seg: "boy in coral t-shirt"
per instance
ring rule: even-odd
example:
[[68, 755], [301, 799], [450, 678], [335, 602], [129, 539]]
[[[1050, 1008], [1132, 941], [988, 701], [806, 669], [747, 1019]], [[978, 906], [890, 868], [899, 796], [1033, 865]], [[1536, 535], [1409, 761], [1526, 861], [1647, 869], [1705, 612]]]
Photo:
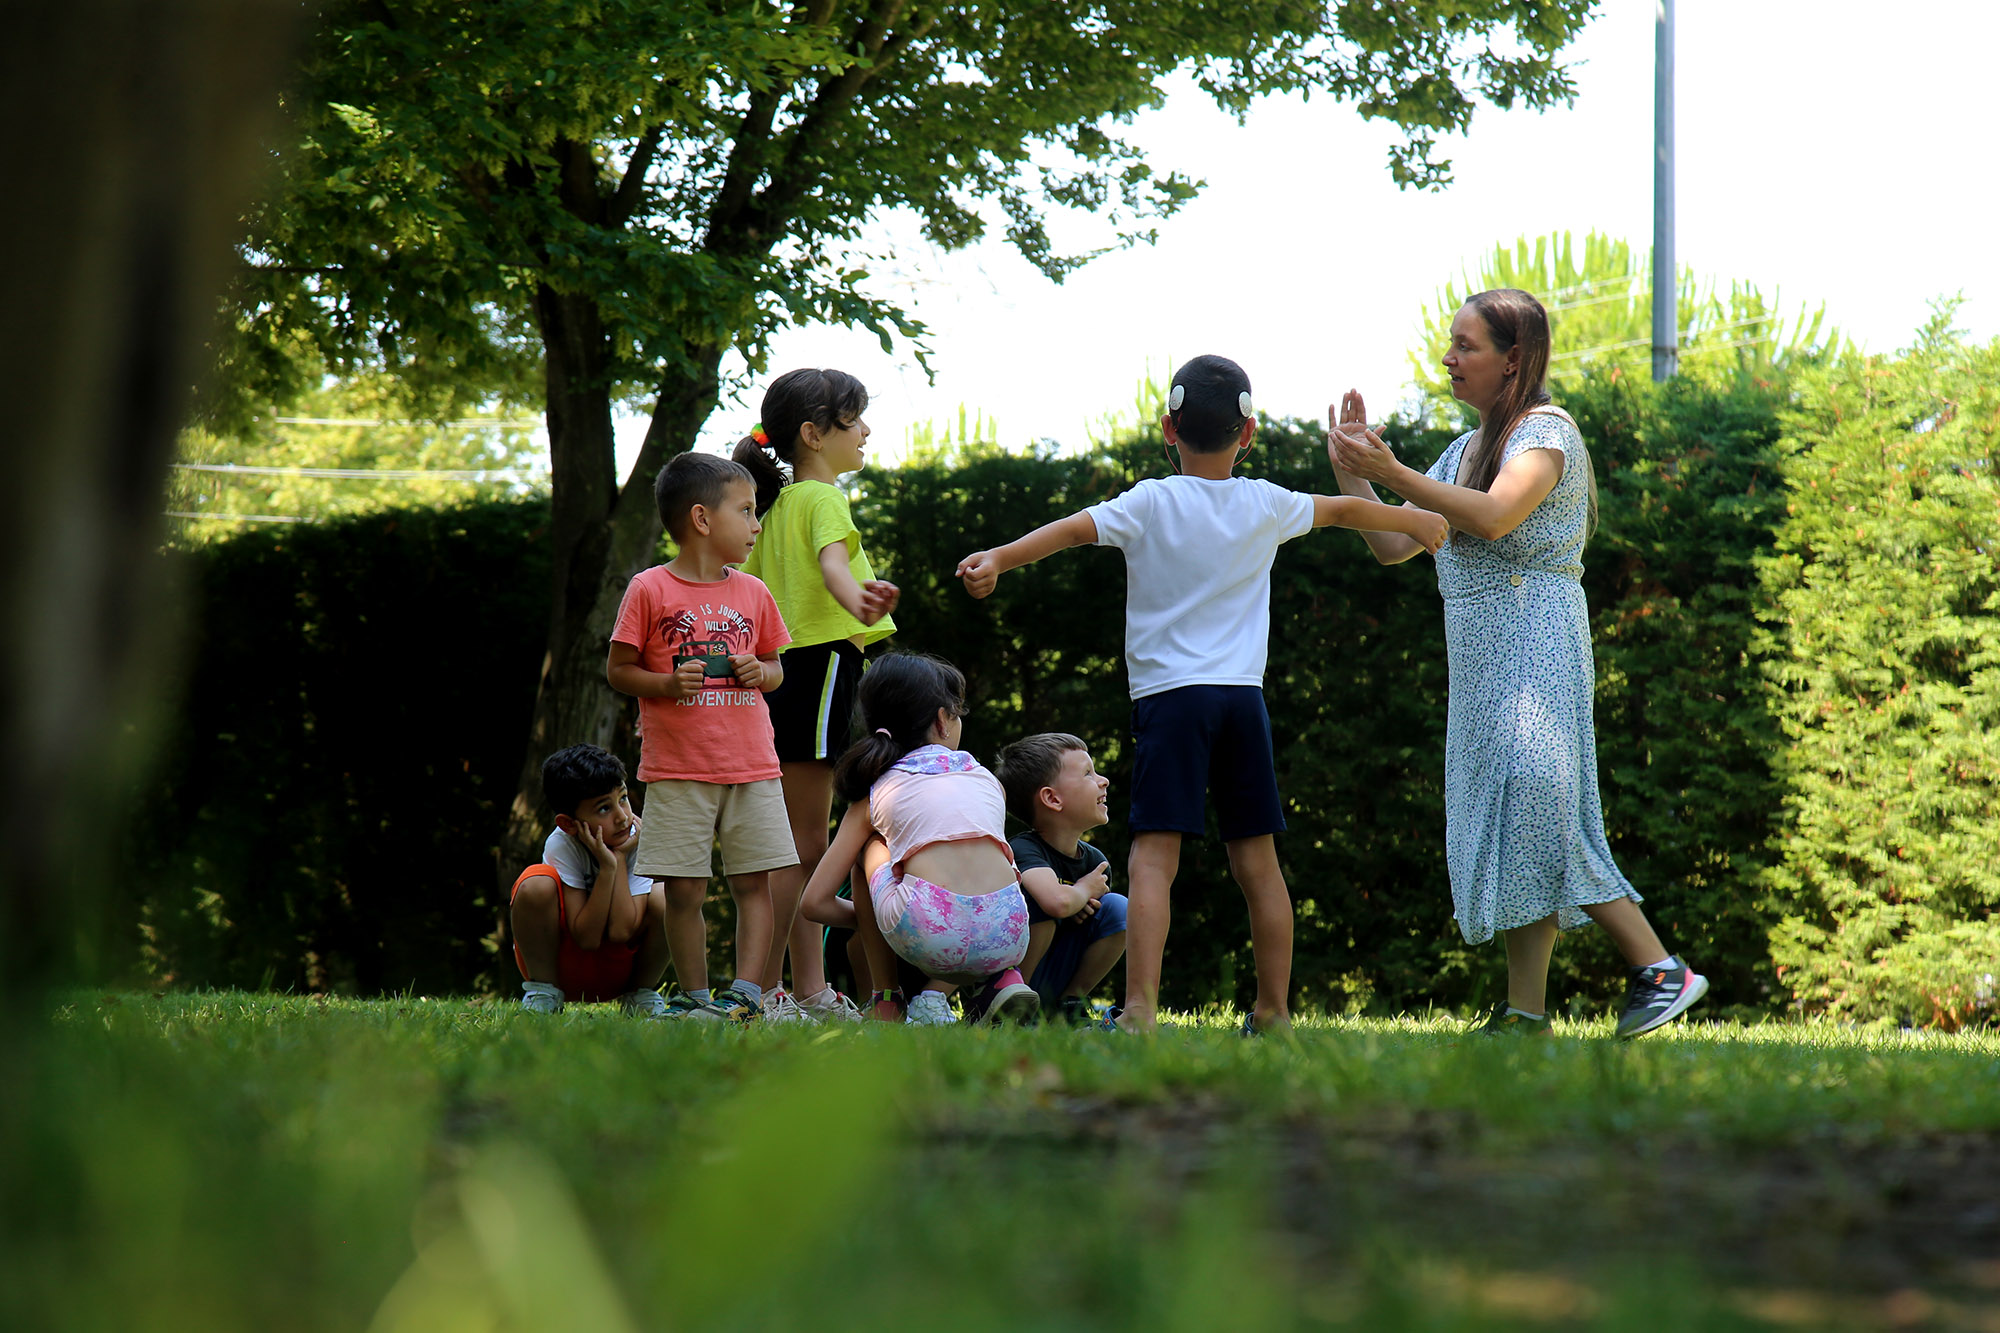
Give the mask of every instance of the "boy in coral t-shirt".
[[[621, 604], [607, 659], [607, 679], [615, 689], [640, 699], [641, 756], [637, 777], [646, 784], [645, 814], [633, 870], [665, 885], [667, 943], [681, 991], [668, 1002], [669, 1016], [749, 1023], [760, 1012], [761, 988], [753, 978], [764, 963], [773, 926], [768, 872], [796, 864], [765, 695], [783, 680], [778, 655], [790, 636], [765, 584], [728, 566], [747, 558], [758, 532], [754, 481], [738, 463], [711, 455], [688, 453], [671, 460], [656, 480], [656, 497], [662, 521], [679, 548], [675, 559], [634, 576]], [[736, 980], [715, 995], [709, 990], [703, 910], [717, 840], [736, 909]]]

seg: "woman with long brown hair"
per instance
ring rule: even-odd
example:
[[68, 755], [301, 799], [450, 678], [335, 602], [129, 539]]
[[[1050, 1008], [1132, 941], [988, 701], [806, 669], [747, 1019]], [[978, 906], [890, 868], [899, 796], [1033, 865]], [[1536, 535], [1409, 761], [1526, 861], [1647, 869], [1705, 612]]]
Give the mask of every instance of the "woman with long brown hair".
[[[1664, 948], [1639, 906], [1640, 896], [1614, 864], [1603, 830], [1592, 716], [1594, 672], [1582, 586], [1582, 550], [1596, 519], [1596, 492], [1587, 450], [1575, 422], [1551, 404], [1546, 385], [1550, 338], [1546, 312], [1530, 293], [1503, 288], [1476, 294], [1455, 314], [1444, 360], [1454, 397], [1476, 411], [1480, 425], [1455, 440], [1425, 474], [1404, 466], [1366, 421], [1362, 398], [1350, 391], [1328, 421], [1342, 490], [1373, 499], [1373, 482], [1447, 518], [1453, 532], [1435, 560], [1444, 607], [1449, 670], [1446, 764], [1447, 855], [1456, 919], [1469, 944], [1503, 933], [1508, 956], [1508, 996], [1487, 1022], [1487, 1032], [1548, 1033], [1547, 974], [1557, 931], [1595, 921], [1607, 930], [1633, 970], [1618, 1036], [1635, 1037], [1671, 1021], [1706, 993], [1707, 981]], [[1396, 564], [1423, 549], [1397, 533], [1363, 533], [1379, 561]]]

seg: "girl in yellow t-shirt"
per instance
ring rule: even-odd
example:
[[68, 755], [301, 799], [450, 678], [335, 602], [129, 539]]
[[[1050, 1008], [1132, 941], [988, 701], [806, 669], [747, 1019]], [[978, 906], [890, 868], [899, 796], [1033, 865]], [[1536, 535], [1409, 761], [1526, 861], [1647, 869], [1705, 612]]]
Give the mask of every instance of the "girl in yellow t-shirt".
[[[792, 638], [783, 654], [784, 682], [768, 696], [785, 802], [799, 865], [770, 874], [774, 925], [770, 954], [761, 975], [766, 1020], [777, 1021], [861, 1016], [855, 1006], [826, 982], [821, 930], [797, 914], [803, 886], [827, 848], [834, 762], [846, 750], [855, 693], [861, 679], [864, 647], [895, 633], [896, 585], [876, 578], [837, 477], [863, 468], [869, 429], [862, 419], [869, 397], [857, 378], [835, 369], [801, 369], [777, 377], [764, 394], [758, 430], [738, 444], [733, 457], [755, 477], [762, 530], [743, 569], [768, 585]], [[795, 997], [782, 989], [784, 956], [790, 946]]]

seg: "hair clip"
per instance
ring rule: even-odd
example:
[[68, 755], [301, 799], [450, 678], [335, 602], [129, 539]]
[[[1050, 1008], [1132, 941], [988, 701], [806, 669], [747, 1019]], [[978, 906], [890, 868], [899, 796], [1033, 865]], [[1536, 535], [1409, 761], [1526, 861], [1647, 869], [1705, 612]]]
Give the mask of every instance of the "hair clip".
[[1179, 412], [1186, 401], [1186, 389], [1184, 385], [1176, 383], [1172, 386], [1167, 405], [1170, 412]]
[[750, 438], [760, 446], [768, 446], [770, 441], [764, 428], [760, 422], [750, 433]]
[[1252, 396], [1248, 390], [1239, 391], [1237, 402], [1240, 416], [1247, 419], [1253, 415]]

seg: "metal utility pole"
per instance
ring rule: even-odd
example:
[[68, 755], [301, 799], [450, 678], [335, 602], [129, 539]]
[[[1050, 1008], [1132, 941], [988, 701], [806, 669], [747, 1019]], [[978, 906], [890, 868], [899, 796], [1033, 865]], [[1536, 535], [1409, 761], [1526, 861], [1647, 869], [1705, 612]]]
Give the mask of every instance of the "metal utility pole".
[[1652, 334], [1652, 372], [1655, 383], [1675, 377], [1678, 367], [1677, 275], [1674, 239], [1675, 208], [1674, 187], [1674, 0], [1656, 0], [1655, 130]]

